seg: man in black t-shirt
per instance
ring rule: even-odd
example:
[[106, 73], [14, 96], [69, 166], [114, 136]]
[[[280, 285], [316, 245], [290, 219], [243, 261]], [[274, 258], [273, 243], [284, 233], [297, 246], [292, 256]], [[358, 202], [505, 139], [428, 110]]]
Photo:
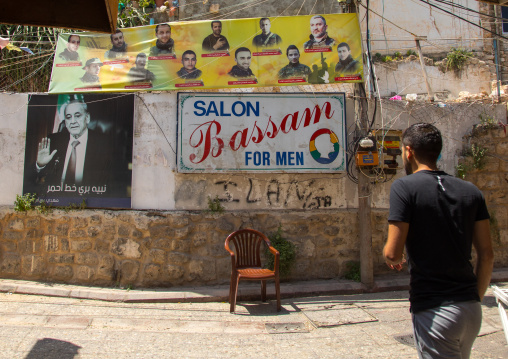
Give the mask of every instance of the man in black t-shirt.
[[[400, 270], [405, 260], [403, 252], [405, 247], [408, 255], [409, 269], [411, 275], [410, 298], [414, 334], [419, 357], [424, 358], [450, 357], [469, 358], [470, 352], [481, 325], [481, 302], [490, 281], [493, 264], [493, 251], [490, 237], [489, 216], [482, 193], [472, 184], [449, 175], [437, 169], [436, 163], [442, 148], [442, 139], [439, 130], [431, 124], [420, 123], [410, 126], [402, 135], [402, 156], [407, 176], [396, 180], [391, 187], [388, 237], [383, 253], [389, 267]], [[477, 261], [475, 268], [470, 264], [472, 246], [476, 249]]]

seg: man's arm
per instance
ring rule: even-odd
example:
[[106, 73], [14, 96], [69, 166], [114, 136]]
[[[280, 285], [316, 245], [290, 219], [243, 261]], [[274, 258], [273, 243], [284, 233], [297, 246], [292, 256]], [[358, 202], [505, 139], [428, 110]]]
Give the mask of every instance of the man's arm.
[[473, 245], [477, 254], [477, 261], [475, 271], [477, 278], [477, 286], [480, 299], [483, 300], [483, 298], [490, 281], [493, 268], [494, 257], [490, 235], [490, 228], [489, 219], [478, 221], [476, 220], [473, 231]]
[[388, 234], [388, 238], [383, 250], [383, 255], [385, 259], [388, 266], [393, 269], [401, 270], [404, 262], [403, 254], [409, 228], [409, 223], [397, 221], [399, 222], [389, 222]]

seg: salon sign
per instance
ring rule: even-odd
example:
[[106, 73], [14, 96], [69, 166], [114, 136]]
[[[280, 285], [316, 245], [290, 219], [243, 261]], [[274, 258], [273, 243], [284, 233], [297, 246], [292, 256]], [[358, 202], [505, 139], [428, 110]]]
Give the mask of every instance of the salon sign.
[[345, 128], [346, 118], [344, 93], [292, 94], [259, 93], [255, 94], [184, 93], [178, 93], [178, 127], [177, 162], [178, 172], [186, 173], [239, 172], [336, 172], [345, 171], [346, 163], [346, 139]]

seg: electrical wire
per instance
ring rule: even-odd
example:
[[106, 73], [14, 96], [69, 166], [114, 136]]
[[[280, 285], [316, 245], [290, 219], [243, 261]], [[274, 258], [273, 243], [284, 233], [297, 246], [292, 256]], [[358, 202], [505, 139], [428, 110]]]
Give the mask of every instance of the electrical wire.
[[167, 142], [174, 154], [176, 154], [176, 152], [172, 146], [162, 128], [158, 122], [155, 117], [152, 113], [149, 108], [146, 104], [143, 98], [138, 94], [135, 95], [141, 100], [149, 114], [150, 114], [155, 123], [156, 123]]
[[435, 4], [430, 3], [430, 1], [426, 0], [417, 0], [423, 3], [427, 4], [444, 12], [450, 15], [470, 24], [481, 29], [494, 35], [495, 36], [508, 41], [508, 37], [506, 37], [502, 35], [500, 35], [495, 32], [475, 23], [455, 14], [454, 13], [440, 7]]

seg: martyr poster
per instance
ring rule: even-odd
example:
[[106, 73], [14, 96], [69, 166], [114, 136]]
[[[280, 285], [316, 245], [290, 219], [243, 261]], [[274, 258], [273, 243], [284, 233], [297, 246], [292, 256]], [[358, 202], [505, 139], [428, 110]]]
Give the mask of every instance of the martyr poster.
[[163, 23], [155, 25], [121, 29], [114, 34], [83, 33], [61, 34], [58, 40], [49, 92], [54, 93], [110, 92], [158, 90], [225, 88], [362, 82], [363, 72], [361, 34], [357, 14], [327, 14], [318, 15]]

